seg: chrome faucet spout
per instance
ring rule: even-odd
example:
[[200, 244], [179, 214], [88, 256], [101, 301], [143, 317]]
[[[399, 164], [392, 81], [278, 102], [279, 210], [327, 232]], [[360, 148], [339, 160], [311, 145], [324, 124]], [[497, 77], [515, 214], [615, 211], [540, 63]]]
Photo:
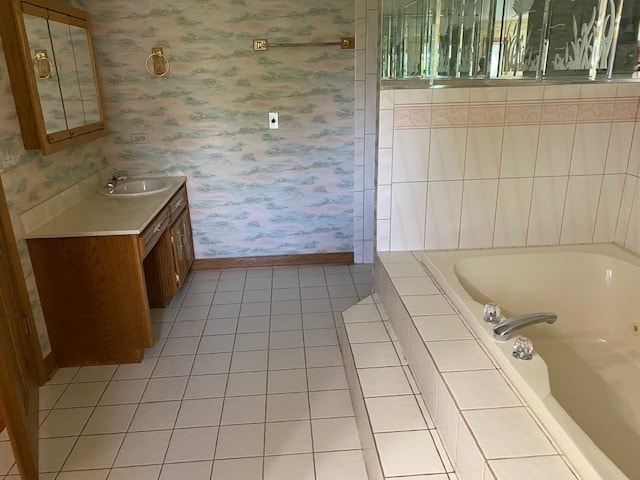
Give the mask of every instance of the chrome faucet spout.
[[499, 341], [505, 341], [509, 339], [513, 333], [527, 326], [544, 322], [551, 324], [557, 320], [557, 315], [552, 312], [537, 312], [509, 318], [501, 322], [493, 327], [494, 338]]

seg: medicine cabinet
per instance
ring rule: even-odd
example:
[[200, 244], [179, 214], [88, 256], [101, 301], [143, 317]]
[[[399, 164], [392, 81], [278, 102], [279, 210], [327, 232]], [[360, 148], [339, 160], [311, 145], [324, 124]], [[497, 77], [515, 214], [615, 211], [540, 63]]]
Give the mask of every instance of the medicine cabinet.
[[49, 0], [3, 0], [0, 4], [0, 30], [25, 150], [41, 149], [44, 156], [106, 135], [102, 105], [93, 53], [89, 17], [87, 12]]

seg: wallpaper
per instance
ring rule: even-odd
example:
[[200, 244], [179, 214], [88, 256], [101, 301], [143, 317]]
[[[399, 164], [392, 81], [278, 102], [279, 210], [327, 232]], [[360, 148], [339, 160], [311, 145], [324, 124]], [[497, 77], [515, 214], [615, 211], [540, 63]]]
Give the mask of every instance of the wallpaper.
[[[273, 255], [353, 251], [354, 87], [354, 51], [330, 47], [273, 48], [266, 52], [252, 52], [252, 38], [267, 38], [271, 43], [330, 41], [355, 34], [354, 3], [331, 0], [319, 7], [315, 2], [299, 1], [190, 0], [181, 2], [143, 0], [134, 2], [79, 0], [66, 2], [90, 12], [109, 137], [46, 157], [35, 151], [24, 151], [4, 58], [0, 51], [0, 170], [13, 221], [43, 352], [50, 349], [33, 276], [18, 216], [48, 198], [109, 165], [137, 173], [187, 175], [197, 258]], [[170, 73], [162, 78], [149, 75], [144, 64], [153, 47], [162, 47], [170, 64]], [[279, 130], [268, 129], [268, 112], [279, 112]]]
[[[146, 0], [131, 2], [83, 0], [75, 2], [92, 15], [96, 53], [99, 62], [109, 135], [106, 150], [110, 164], [134, 173], [162, 173], [187, 175], [195, 246], [197, 258], [298, 254], [353, 251], [354, 51], [332, 47], [272, 48], [265, 52], [252, 51], [252, 38], [266, 38], [272, 43], [291, 42], [337, 41], [342, 36], [354, 35], [354, 3], [331, 0], [318, 6], [316, 2], [300, 1], [189, 0], [181, 2]], [[162, 47], [171, 67], [168, 75], [154, 78], [144, 65], [153, 47]], [[268, 129], [268, 112], [279, 113], [279, 130]]]

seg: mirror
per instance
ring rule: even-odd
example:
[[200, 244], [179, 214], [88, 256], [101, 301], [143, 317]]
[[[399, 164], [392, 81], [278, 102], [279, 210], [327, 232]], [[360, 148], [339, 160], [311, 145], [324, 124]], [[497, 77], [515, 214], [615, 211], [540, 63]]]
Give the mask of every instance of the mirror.
[[88, 14], [83, 11], [47, 0], [11, 0], [0, 3], [0, 16], [11, 15], [12, 21], [0, 22], [0, 28], [17, 110], [26, 149], [41, 149], [45, 155], [106, 135], [96, 69], [94, 63]]

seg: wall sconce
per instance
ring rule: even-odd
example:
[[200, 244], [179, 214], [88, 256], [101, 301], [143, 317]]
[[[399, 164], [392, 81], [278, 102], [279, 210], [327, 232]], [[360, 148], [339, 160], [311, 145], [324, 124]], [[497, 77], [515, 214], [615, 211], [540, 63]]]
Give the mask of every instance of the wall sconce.
[[39, 79], [43, 80], [51, 78], [54, 72], [54, 67], [52, 61], [48, 57], [47, 50], [35, 50], [36, 73]]
[[165, 76], [169, 72], [170, 68], [170, 63], [168, 59], [164, 54], [163, 49], [159, 47], [160, 48], [151, 48], [152, 53], [147, 57], [146, 64], [147, 71], [152, 75], [157, 76]]

